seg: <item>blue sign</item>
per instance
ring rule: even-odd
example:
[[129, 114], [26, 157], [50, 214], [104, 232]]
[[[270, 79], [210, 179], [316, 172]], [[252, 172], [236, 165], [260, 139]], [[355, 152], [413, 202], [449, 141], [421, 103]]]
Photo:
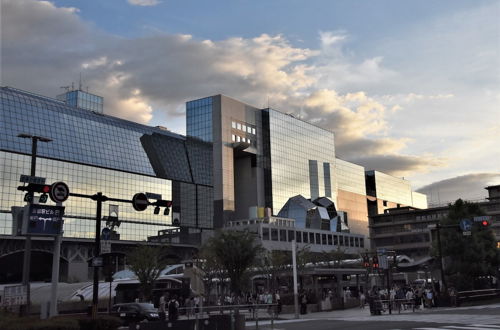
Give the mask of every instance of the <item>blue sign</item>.
[[469, 219], [462, 219], [460, 222], [460, 226], [461, 230], [465, 232], [473, 230], [472, 229], [473, 222]]
[[101, 234], [101, 238], [104, 240], [108, 240], [110, 239], [111, 231], [109, 228], [106, 227], [102, 229]]
[[60, 206], [55, 206], [35, 204], [28, 205], [30, 206], [25, 206], [24, 210], [23, 229], [23, 234], [44, 236], [47, 235], [57, 235], [62, 232], [63, 224], [64, 207]]

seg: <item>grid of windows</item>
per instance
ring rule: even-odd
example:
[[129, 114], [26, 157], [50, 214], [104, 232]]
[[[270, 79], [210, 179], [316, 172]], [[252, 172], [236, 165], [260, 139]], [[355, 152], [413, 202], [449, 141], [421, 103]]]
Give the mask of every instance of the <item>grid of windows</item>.
[[57, 99], [64, 101], [67, 104], [71, 106], [93, 111], [100, 113], [103, 113], [103, 97], [92, 94], [79, 90], [74, 90], [57, 96]]
[[[147, 176], [139, 175], [65, 162], [41, 158], [37, 158], [36, 176], [46, 177], [46, 183], [62, 181], [68, 184], [71, 193], [92, 194], [100, 192], [109, 197], [124, 199], [130, 200], [136, 192], [151, 192], [161, 194], [164, 199], [171, 199], [171, 181]], [[24, 193], [17, 190], [20, 175], [30, 173], [31, 160], [30, 156], [4, 152], [0, 152], [0, 183], [4, 189], [0, 201], [0, 210], [9, 212], [12, 205], [21, 206], [25, 204], [23, 201]], [[151, 208], [141, 212], [135, 211], [130, 203], [105, 202], [103, 206], [103, 216], [107, 216], [109, 204], [119, 205], [119, 216], [121, 220], [128, 220], [158, 224], [148, 226], [130, 223], [122, 223], [119, 229], [122, 240], [146, 240], [148, 236], [154, 235], [164, 226], [171, 224], [171, 216], [158, 215], [154, 215]], [[66, 208], [65, 213], [64, 237], [94, 238], [95, 224], [93, 220], [71, 218], [72, 216], [94, 218], [96, 210], [96, 202], [89, 199], [71, 197], [63, 204]], [[0, 213], [0, 234], [10, 234], [12, 218], [9, 213]], [[53, 204], [50, 198], [46, 204]]]
[[410, 182], [401, 178], [398, 178], [381, 172], [375, 171], [371, 171], [375, 176], [375, 180], [376, 192], [377, 198], [380, 199], [392, 202], [412, 206], [412, 194]]
[[[142, 145], [140, 140], [143, 135], [159, 131], [158, 129], [72, 107], [59, 102], [36, 97], [6, 88], [0, 88], [0, 101], [2, 105], [2, 121], [0, 121], [0, 149], [31, 154], [31, 140], [18, 138], [17, 134], [22, 133], [48, 137], [52, 139], [52, 143], [40, 143], [37, 152], [41, 156], [115, 169], [142, 174], [151, 175], [155, 174]], [[162, 134], [183, 138], [172, 133], [162, 131]]]
[[[9, 212], [12, 205], [22, 205], [23, 194], [16, 190], [20, 174], [29, 174], [31, 147], [31, 140], [17, 137], [20, 133], [49, 137], [53, 142], [38, 144], [37, 175], [47, 177], [47, 182], [63, 181], [69, 184], [71, 191], [86, 194], [93, 194], [99, 191], [111, 197], [129, 199], [137, 192], [161, 193], [164, 199], [172, 199], [171, 180], [202, 184], [197, 205], [204, 208], [198, 211], [203, 227], [212, 227], [211, 144], [192, 139], [187, 139], [174, 133], [73, 107], [58, 101], [11, 88], [0, 88], [1, 121], [0, 126], [0, 148], [2, 152], [0, 165], [2, 189], [0, 209], [4, 212]], [[121, 239], [145, 240], [148, 235], [153, 235], [164, 226], [170, 224], [171, 216], [154, 215], [150, 209], [142, 213], [136, 212], [128, 204], [120, 207], [120, 219], [153, 223], [149, 226], [143, 225], [124, 224], [120, 229]], [[74, 237], [94, 237], [93, 220], [70, 218], [74, 216], [90, 218], [95, 216], [95, 201], [71, 198], [66, 204], [68, 217], [64, 235]], [[11, 214], [0, 213], [0, 234], [10, 234]], [[196, 210], [192, 202], [194, 196], [190, 195], [191, 200], [184, 199], [190, 208]]]
[[[334, 134], [286, 114], [270, 109], [266, 109], [269, 115], [269, 142], [270, 148], [269, 152], [271, 171], [272, 202], [273, 212], [277, 214], [290, 197], [300, 194], [307, 198], [311, 198], [309, 161], [313, 160], [319, 163], [335, 163]], [[323, 166], [317, 166], [318, 171], [316, 179], [318, 183], [319, 196], [324, 196], [326, 192], [325, 181], [317, 179], [326, 177]], [[337, 188], [334, 173], [330, 174], [332, 200], [336, 202], [336, 194]]]
[[365, 172], [364, 167], [345, 161], [340, 159], [336, 159], [336, 168], [338, 184], [338, 189], [362, 195], [366, 195]]
[[315, 245], [332, 246], [361, 247], [364, 247], [364, 237], [360, 236], [337, 234], [332, 234], [301, 231], [299, 230], [288, 230], [272, 228], [273, 227], [262, 226], [262, 234], [261, 239], [264, 241], [273, 241], [290, 242], [294, 239], [296, 239], [298, 243], [307, 243]]
[[208, 97], [197, 100], [186, 102], [186, 131], [188, 136], [197, 137], [204, 141], [211, 142], [213, 141], [212, 132], [212, 97]]

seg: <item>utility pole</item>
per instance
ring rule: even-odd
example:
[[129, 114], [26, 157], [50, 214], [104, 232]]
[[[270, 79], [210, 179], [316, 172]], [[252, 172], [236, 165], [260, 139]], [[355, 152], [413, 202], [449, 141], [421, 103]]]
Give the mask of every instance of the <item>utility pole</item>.
[[[108, 198], [104, 199], [102, 192], [99, 192], [95, 195], [97, 203], [96, 214], [95, 241], [94, 259], [100, 255], [100, 245], [101, 224], [102, 206], [102, 202]], [[94, 267], [93, 272], [93, 301], [92, 314], [92, 318], [96, 318], [98, 310], [98, 304], [99, 282], [99, 267]]]
[[[24, 311], [24, 315], [29, 315], [30, 311], [30, 274], [31, 252], [31, 235], [27, 234], [25, 242], [25, 250], [23, 259], [23, 263], [22, 284], [26, 287], [27, 293], [27, 303]], [[29, 134], [21, 133], [16, 136], [22, 138], [27, 138], [31, 139], [32, 143], [31, 154], [31, 163], [30, 176], [34, 177], [36, 173], [36, 167], [37, 147], [38, 141], [45, 142], [51, 142], [52, 139], [45, 137], [38, 136], [34, 136]], [[29, 204], [33, 204], [33, 192], [28, 192], [29, 196]]]
[[295, 318], [297, 319], [299, 318], [298, 303], [297, 273], [296, 252], [296, 241], [292, 239], [292, 255], [293, 275], [293, 280], [294, 296], [294, 300]]
[[442, 248], [440, 234], [440, 223], [436, 224], [437, 237], [438, 245], [439, 257], [440, 271], [441, 279], [443, 286], [442, 292], [447, 293], [447, 286], [445, 277], [444, 273]]

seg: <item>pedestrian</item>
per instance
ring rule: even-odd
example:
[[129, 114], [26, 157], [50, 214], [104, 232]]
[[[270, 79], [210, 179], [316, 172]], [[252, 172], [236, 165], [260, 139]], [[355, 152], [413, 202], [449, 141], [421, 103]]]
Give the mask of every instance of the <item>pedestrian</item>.
[[449, 289], [450, 303], [452, 307], [457, 307], [457, 292], [455, 288], [453, 287], [452, 287]]
[[177, 300], [177, 296], [175, 294], [172, 299], [169, 301], [168, 306], [168, 317], [169, 321], [175, 321], [178, 319], [178, 315], [179, 303]]
[[300, 297], [300, 310], [301, 314], [307, 314], [307, 297], [304, 291]]
[[163, 293], [160, 297], [159, 302], [159, 306], [158, 310], [159, 312], [159, 316], [160, 320], [164, 321], [166, 318], [166, 300], [165, 293]]
[[277, 290], [275, 294], [275, 301], [277, 305], [277, 314], [280, 314], [281, 312], [282, 307], [281, 302], [280, 293], [279, 295], [279, 290]]
[[363, 291], [361, 291], [360, 296], [360, 308], [364, 308], [363, 309], [365, 308], [366, 298], [366, 297]]

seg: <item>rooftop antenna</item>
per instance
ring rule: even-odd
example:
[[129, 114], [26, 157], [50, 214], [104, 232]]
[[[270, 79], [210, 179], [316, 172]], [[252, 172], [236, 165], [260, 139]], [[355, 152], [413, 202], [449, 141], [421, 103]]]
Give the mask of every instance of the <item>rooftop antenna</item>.
[[82, 90], [82, 75], [80, 71], [79, 78], [79, 90]]
[[74, 82], [72, 82], [71, 85], [71, 89], [73, 92], [74, 88]]

